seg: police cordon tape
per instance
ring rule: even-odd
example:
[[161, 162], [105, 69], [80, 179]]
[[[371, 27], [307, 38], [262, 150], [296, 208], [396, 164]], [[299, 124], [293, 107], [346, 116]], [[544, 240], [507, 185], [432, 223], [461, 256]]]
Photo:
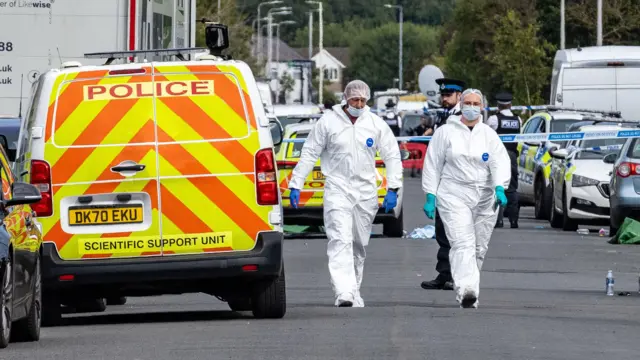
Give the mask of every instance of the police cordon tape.
[[[566, 107], [555, 105], [513, 105], [508, 109], [518, 111], [536, 111], [541, 110], [558, 111], [562, 111], [584, 113], [592, 113], [615, 117], [618, 118], [622, 115], [620, 111], [612, 111], [592, 109], [584, 109], [580, 108]], [[446, 112], [447, 110], [443, 108], [423, 108], [423, 111], [439, 113], [438, 112]], [[500, 110], [498, 107], [485, 107], [481, 110], [496, 112]]]
[[[500, 139], [505, 143], [534, 142], [584, 140], [618, 139], [635, 138], [640, 137], [640, 130], [612, 130], [608, 131], [571, 132], [536, 134], [525, 134], [503, 135], [499, 135]], [[433, 136], [410, 136], [408, 137], [396, 137], [396, 141], [430, 141]], [[306, 139], [284, 139], [282, 143], [303, 143], [307, 140]]]

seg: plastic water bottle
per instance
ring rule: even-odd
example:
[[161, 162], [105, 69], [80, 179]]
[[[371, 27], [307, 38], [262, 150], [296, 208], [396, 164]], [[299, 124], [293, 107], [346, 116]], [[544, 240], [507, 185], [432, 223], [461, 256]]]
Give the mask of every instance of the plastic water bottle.
[[606, 281], [606, 290], [607, 296], [614, 296], [614, 282], [615, 282], [612, 270], [609, 270], [607, 274]]

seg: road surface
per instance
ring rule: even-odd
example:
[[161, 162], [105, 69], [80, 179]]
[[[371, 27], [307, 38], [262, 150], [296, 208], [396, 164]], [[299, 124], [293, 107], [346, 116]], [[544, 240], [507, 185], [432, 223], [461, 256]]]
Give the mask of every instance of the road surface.
[[[581, 359], [639, 359], [640, 297], [638, 293], [638, 276], [640, 264], [640, 246], [609, 245], [596, 231], [587, 236], [551, 229], [547, 222], [533, 221], [531, 208], [523, 208], [520, 230], [500, 229], [495, 231], [481, 277], [480, 309], [459, 309], [452, 291], [424, 291], [419, 282], [433, 278], [437, 245], [435, 240], [389, 239], [375, 237], [369, 246], [362, 292], [366, 308], [334, 308], [326, 261], [326, 239], [320, 237], [288, 238], [285, 245], [288, 310], [284, 320], [255, 320], [248, 314], [230, 312], [225, 304], [205, 294], [140, 298], [130, 298], [125, 306], [110, 306], [105, 313], [71, 315], [64, 326], [42, 329], [42, 339], [36, 343], [14, 343], [0, 353], [0, 359], [86, 360], [95, 359], [159, 360], [172, 359], [437, 359], [441, 360], [554, 359], [562, 360]], [[406, 180], [405, 228], [409, 230], [427, 224], [422, 208], [424, 198], [417, 178]], [[616, 292], [629, 291], [631, 296], [606, 297], [605, 292], [605, 275], [611, 268], [616, 278]]]

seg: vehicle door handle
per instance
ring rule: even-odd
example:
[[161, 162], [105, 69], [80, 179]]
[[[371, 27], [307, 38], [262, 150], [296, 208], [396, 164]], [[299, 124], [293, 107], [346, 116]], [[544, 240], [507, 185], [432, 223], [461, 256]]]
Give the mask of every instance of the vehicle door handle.
[[131, 172], [129, 171], [139, 172], [145, 169], [146, 166], [142, 164], [137, 164], [133, 165], [118, 165], [111, 168], [112, 172]]

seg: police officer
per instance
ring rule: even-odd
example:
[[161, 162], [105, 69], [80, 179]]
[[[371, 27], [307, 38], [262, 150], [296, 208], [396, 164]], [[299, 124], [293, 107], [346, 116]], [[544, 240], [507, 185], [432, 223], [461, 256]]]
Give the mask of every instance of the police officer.
[[[517, 164], [518, 154], [517, 143], [504, 143], [510, 158], [511, 166], [511, 179], [508, 188], [505, 192], [507, 199], [507, 204], [506, 209], [501, 207], [496, 225], [497, 228], [503, 228], [503, 224], [504, 210], [510, 221], [511, 228], [518, 228], [519, 208], [517, 188], [518, 186], [518, 169]], [[522, 120], [511, 112], [512, 94], [505, 92], [500, 92], [496, 96], [499, 113], [488, 118], [486, 123], [495, 130], [499, 134], [519, 134], [521, 131]]]
[[[436, 209], [435, 224], [435, 230], [436, 240], [440, 248], [437, 254], [437, 261], [436, 270], [438, 274], [434, 280], [421, 282], [421, 287], [427, 290], [436, 289], [453, 290], [453, 281], [449, 259], [450, 245], [447, 236], [445, 232], [444, 225]], [[440, 78], [435, 80], [439, 86], [444, 112], [440, 112], [434, 130], [445, 124], [450, 115], [461, 115], [461, 104], [460, 106], [461, 95], [465, 87], [465, 83], [459, 80], [447, 78]]]

